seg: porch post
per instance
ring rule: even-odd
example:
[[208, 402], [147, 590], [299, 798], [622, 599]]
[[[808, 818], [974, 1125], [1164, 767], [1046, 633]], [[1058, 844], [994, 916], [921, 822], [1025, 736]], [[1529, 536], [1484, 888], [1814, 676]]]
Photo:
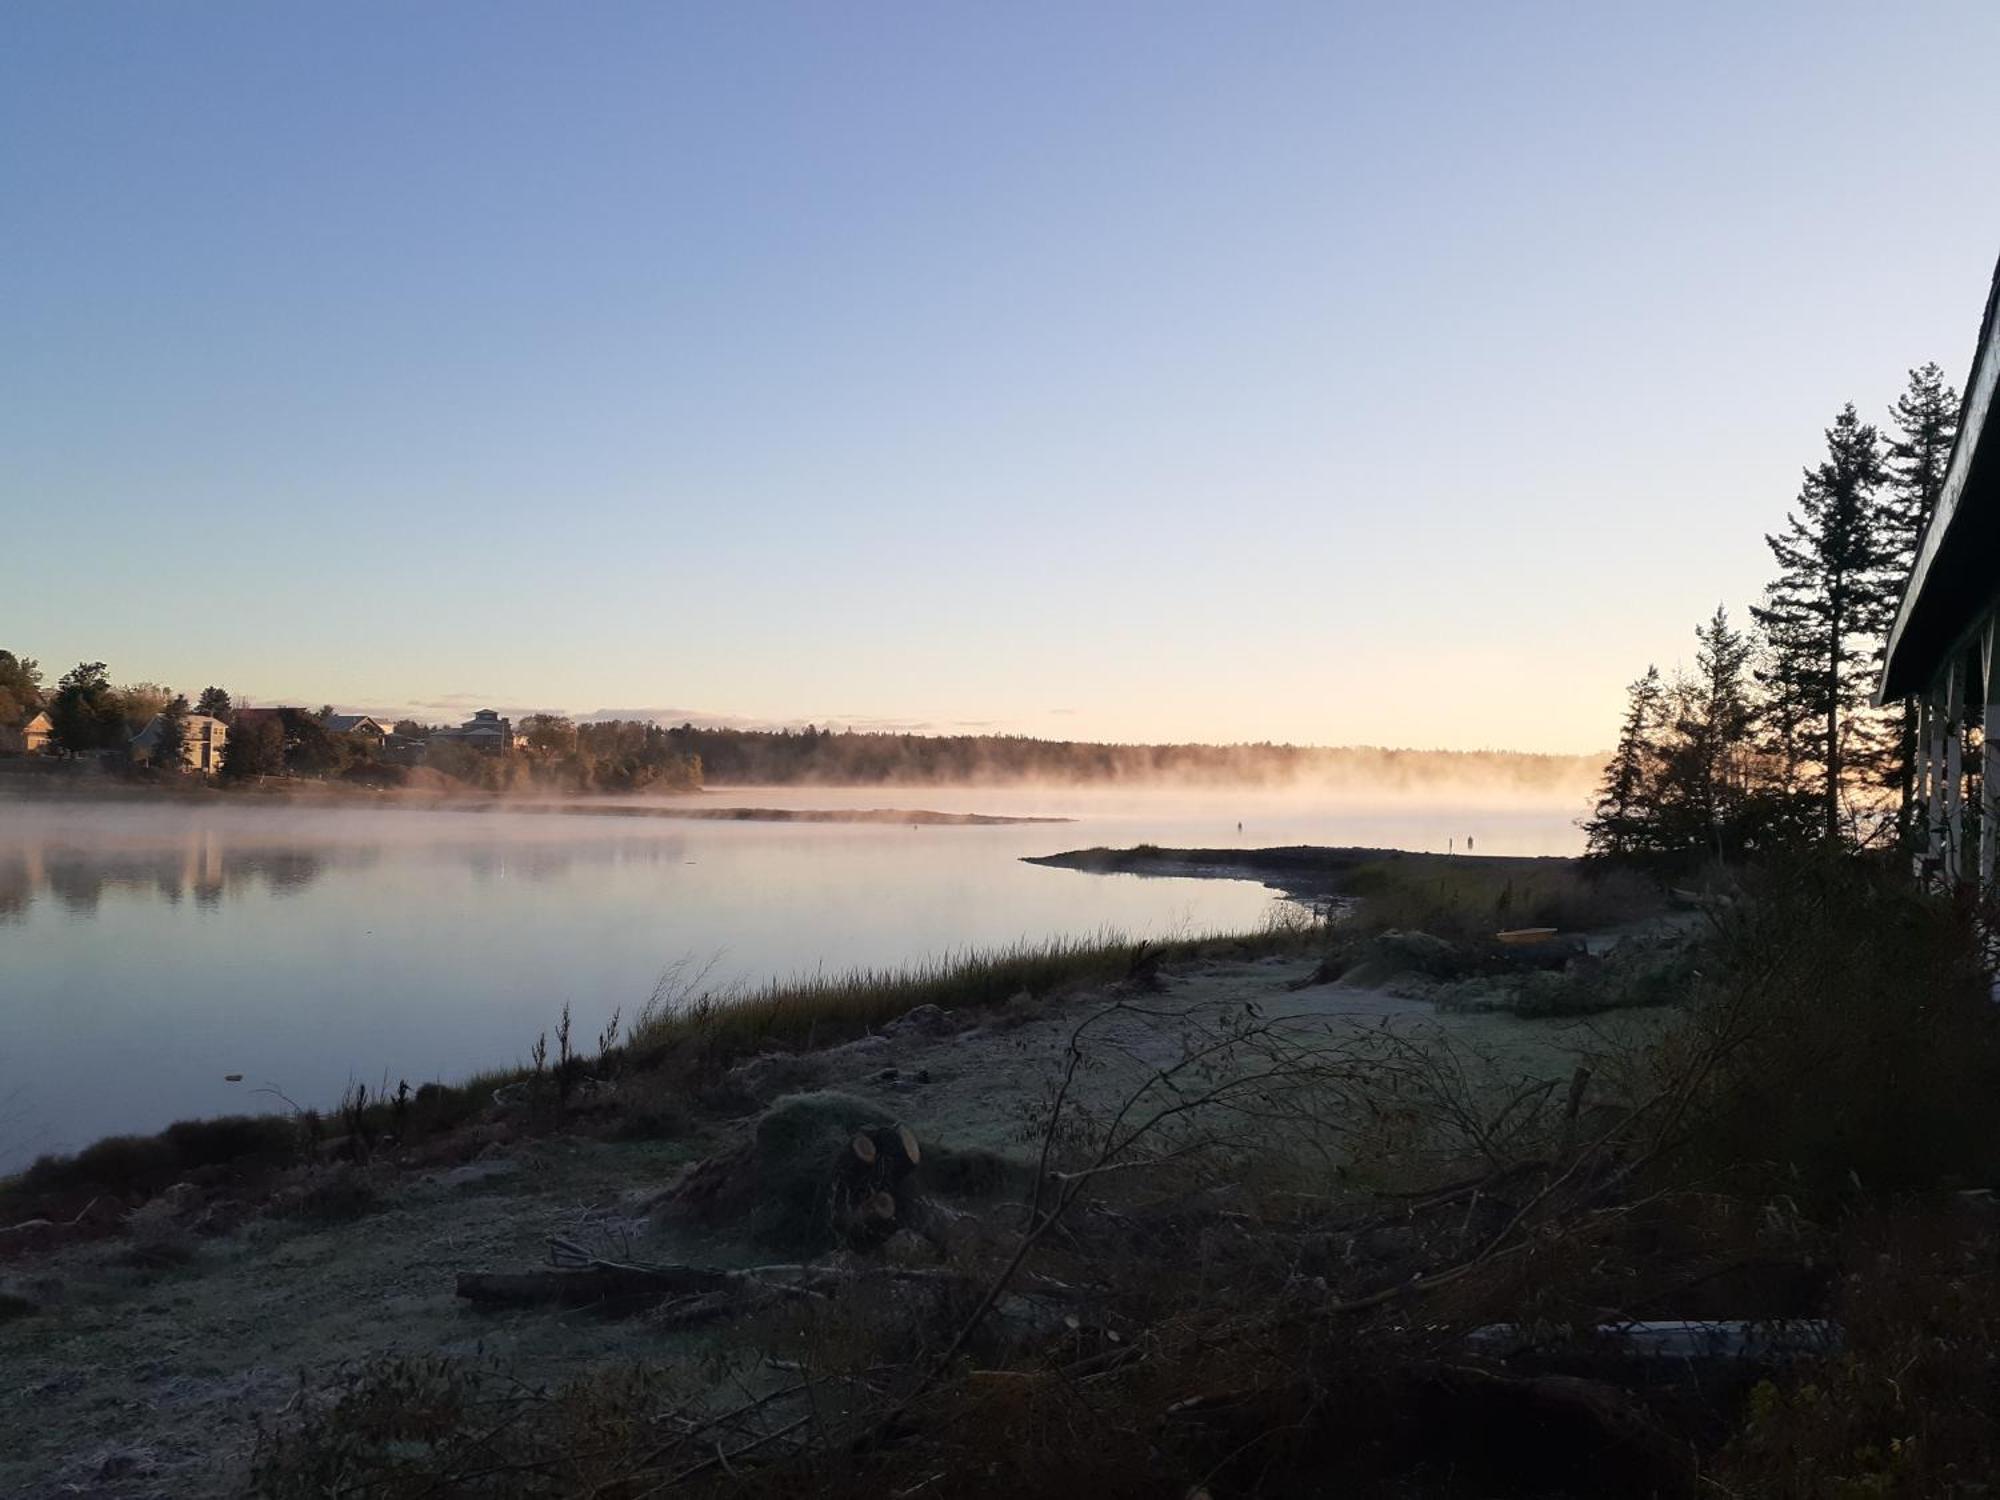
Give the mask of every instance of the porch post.
[[1943, 876], [1948, 887], [1956, 887], [1961, 878], [1964, 835], [1963, 789], [1964, 785], [1963, 750], [1963, 729], [1965, 717], [1965, 655], [1955, 651], [1948, 667], [1945, 752], [1945, 841]]
[[1995, 871], [1996, 855], [1996, 836], [2000, 834], [2000, 701], [2000, 691], [1996, 691], [1996, 618], [1989, 615], [1981, 634], [1981, 664], [1985, 683], [1980, 788], [1981, 815], [1978, 878], [1981, 891], [1991, 890]]
[[1944, 753], [1947, 683], [1945, 677], [1938, 677], [1927, 688], [1925, 703], [1927, 726], [1924, 761], [1926, 790], [1924, 809], [1925, 831], [1924, 856], [1925, 868], [1931, 876], [1941, 879], [1945, 854]]
[[1912, 851], [1913, 868], [1921, 880], [1928, 848], [1929, 804], [1931, 781], [1930, 751], [1931, 695], [1927, 690], [1917, 697], [1914, 737], [1908, 748], [1911, 765], [1912, 791], [1905, 836]]

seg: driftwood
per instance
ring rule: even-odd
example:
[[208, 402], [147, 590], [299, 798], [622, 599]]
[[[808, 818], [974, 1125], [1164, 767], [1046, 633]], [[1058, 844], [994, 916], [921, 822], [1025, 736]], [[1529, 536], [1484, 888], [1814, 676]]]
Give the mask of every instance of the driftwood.
[[[676, 1264], [615, 1262], [592, 1257], [568, 1240], [551, 1240], [551, 1268], [522, 1272], [462, 1272], [457, 1275], [456, 1296], [485, 1307], [626, 1307], [674, 1301], [666, 1321], [681, 1326], [744, 1313], [786, 1297], [823, 1297], [852, 1286], [871, 1283], [920, 1285], [943, 1291], [976, 1290], [980, 1284], [964, 1274], [945, 1268], [784, 1263], [741, 1268], [724, 1268]], [[1047, 1297], [1069, 1294], [1071, 1289], [1044, 1278], [1037, 1281], [1036, 1294]]]

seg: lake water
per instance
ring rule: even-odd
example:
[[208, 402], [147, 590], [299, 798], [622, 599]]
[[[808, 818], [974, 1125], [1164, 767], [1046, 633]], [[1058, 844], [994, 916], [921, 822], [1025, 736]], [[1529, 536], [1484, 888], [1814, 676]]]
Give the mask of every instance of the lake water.
[[569, 1002], [578, 1038], [593, 1038], [616, 1008], [633, 1017], [670, 965], [706, 967], [715, 987], [913, 959], [1052, 935], [1159, 935], [1253, 928], [1270, 916], [1275, 896], [1256, 882], [1102, 876], [1024, 864], [1020, 857], [1094, 845], [1261, 846], [1311, 842], [1439, 850], [1471, 833], [1481, 853], [1575, 853], [1580, 841], [1568, 806], [1372, 805], [1268, 794], [1147, 795], [1071, 791], [793, 788], [711, 790], [694, 805], [850, 809], [889, 807], [1075, 818], [1069, 823], [986, 826], [698, 821], [344, 807], [303, 810], [268, 803], [0, 802], [0, 1171], [113, 1132], [151, 1130], [177, 1118], [275, 1107], [264, 1085], [323, 1108], [351, 1081], [450, 1079], [520, 1059]]

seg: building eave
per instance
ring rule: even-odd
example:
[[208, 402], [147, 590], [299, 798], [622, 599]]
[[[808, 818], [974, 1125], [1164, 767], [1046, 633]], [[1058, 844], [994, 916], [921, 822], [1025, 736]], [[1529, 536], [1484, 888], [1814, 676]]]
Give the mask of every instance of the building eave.
[[1958, 432], [1936, 507], [1925, 529], [1889, 635], [1876, 701], [1885, 704], [1924, 692], [1952, 651], [1977, 624], [1978, 606], [1965, 607], [1966, 593], [1953, 585], [1969, 581], [1953, 560], [1990, 561], [1990, 545], [2000, 537], [2000, 506], [1967, 504], [1968, 497], [2000, 484], [2000, 458], [1985, 438], [2000, 375], [2000, 328], [1996, 328], [1996, 306], [2000, 304], [2000, 266], [1996, 268], [1960, 410]]

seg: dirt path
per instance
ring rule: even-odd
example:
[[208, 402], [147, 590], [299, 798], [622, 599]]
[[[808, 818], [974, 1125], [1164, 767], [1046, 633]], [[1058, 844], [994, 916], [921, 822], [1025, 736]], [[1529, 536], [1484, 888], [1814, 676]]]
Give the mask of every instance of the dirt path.
[[[398, 1178], [380, 1211], [338, 1225], [260, 1218], [229, 1234], [196, 1242], [191, 1260], [159, 1270], [133, 1266], [130, 1243], [108, 1240], [0, 1268], [39, 1310], [0, 1323], [0, 1494], [11, 1496], [202, 1496], [231, 1492], [253, 1444], [257, 1424], [371, 1356], [394, 1353], [498, 1357], [531, 1381], [556, 1380], [608, 1360], [688, 1357], [693, 1343], [652, 1332], [644, 1319], [609, 1320], [584, 1313], [475, 1314], [452, 1295], [458, 1269], [522, 1269], [541, 1262], [549, 1234], [561, 1234], [629, 1258], [729, 1263], [748, 1254], [743, 1246], [706, 1240], [646, 1215], [642, 1202], [711, 1142], [613, 1144], [558, 1136], [456, 1169]], [[917, 1013], [884, 1034], [813, 1056], [807, 1082], [867, 1097], [930, 1141], [1031, 1155], [1031, 1115], [1062, 1066], [1072, 1029], [1108, 996], [1080, 994], [1021, 1018], [1003, 1016], [966, 1029], [951, 1018]], [[1471, 1044], [1504, 1070], [1551, 1077], [1591, 1036], [1574, 1024], [1435, 1013], [1429, 1005], [1380, 990], [1293, 986], [1312, 970], [1309, 960], [1266, 959], [1170, 969], [1143, 1005], [1155, 1015], [1117, 1014], [1093, 1034], [1106, 1064], [1084, 1076], [1085, 1096], [1100, 1103], [1179, 1055], [1185, 1029], [1256, 1007], [1263, 1018], [1298, 1027], [1428, 1027]]]

